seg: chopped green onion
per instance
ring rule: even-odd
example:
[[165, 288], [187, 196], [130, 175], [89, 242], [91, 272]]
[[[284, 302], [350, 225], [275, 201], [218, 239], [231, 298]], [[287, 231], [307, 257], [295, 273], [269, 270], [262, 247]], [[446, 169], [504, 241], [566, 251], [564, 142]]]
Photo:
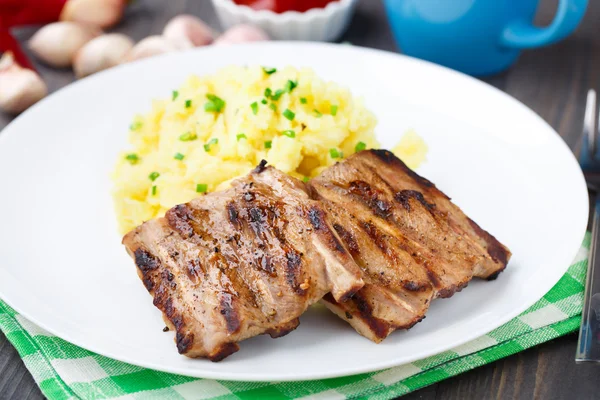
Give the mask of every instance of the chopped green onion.
[[140, 129], [143, 125], [144, 124], [140, 121], [135, 121], [137, 122], [132, 123], [129, 128], [131, 131], [135, 131]]
[[307, 99], [304, 97], [300, 98], [301, 105], [302, 104], [307, 104]]
[[306, 182], [305, 183], [309, 181], [310, 178], [308, 176], [304, 176], [302, 180], [304, 181], [302, 182]]
[[197, 135], [195, 133], [189, 132], [187, 132], [183, 134], [179, 137], [180, 142], [181, 141], [192, 141], [197, 139]]
[[176, 90], [175, 89], [172, 93], [172, 101], [175, 101], [177, 98], [179, 94], [180, 93]]
[[295, 138], [296, 134], [295, 135], [295, 131], [291, 130], [288, 130], [281, 132], [281, 134], [286, 136], [290, 138]]
[[184, 159], [184, 155], [178, 152], [174, 155], [174, 159], [175, 159], [180, 161]]
[[264, 94], [264, 95], [267, 99], [271, 97], [272, 95], [272, 90], [270, 88], [266, 88]]
[[331, 105], [330, 112], [330, 113], [332, 116], [336, 116], [338, 110], [338, 106], [336, 105]]
[[207, 152], [211, 151], [210, 150], [211, 145], [216, 144], [218, 144], [218, 139], [216, 138], [211, 138], [204, 146], [204, 150]]
[[264, 106], [265, 105], [267, 104], [267, 100], [266, 99], [262, 99], [261, 102]]
[[359, 152], [366, 149], [366, 143], [362, 142], [358, 142], [355, 147], [355, 152]]
[[213, 94], [206, 94], [206, 98], [209, 100], [204, 106], [205, 111], [210, 112], [214, 112], [218, 113], [222, 112], [224, 107], [226, 106], [226, 102], [224, 100]]
[[283, 112], [283, 116], [287, 119], [291, 121], [294, 120], [295, 116], [295, 113], [288, 109], [287, 109]]
[[154, 185], [151, 190], [152, 196], [155, 196], [157, 192], [157, 187], [158, 186]]
[[148, 177], [151, 181], [155, 181], [160, 175], [160, 173], [156, 172], [152, 172]]
[[197, 184], [196, 188], [196, 192], [199, 193], [203, 193], [207, 192], [208, 187], [207, 184]]
[[189, 99], [185, 101], [185, 108], [191, 108], [192, 104], [192, 100], [189, 100]]
[[257, 115], [258, 111], [258, 104], [257, 102], [253, 102], [250, 106], [254, 115]]
[[238, 141], [242, 139], [247, 139], [247, 137], [244, 133], [240, 133], [239, 135], [238, 133], [236, 137], [237, 141]]
[[276, 72], [277, 72], [277, 70], [276, 68], [262, 67], [263, 71], [268, 75], [270, 75]]
[[280, 98], [285, 92], [285, 90], [279, 89], [271, 96], [271, 99], [274, 101], [278, 101]]
[[130, 162], [131, 165], [137, 164], [140, 160], [138, 155], [134, 153], [131, 153], [126, 155], [125, 159]]
[[322, 117], [322, 113], [315, 109], [313, 110], [315, 114], [315, 115], [317, 118], [321, 118]]
[[291, 93], [298, 85], [298, 81], [296, 81], [288, 80], [285, 86], [285, 91], [289, 93]]
[[277, 110], [277, 106], [273, 103], [272, 102], [269, 106], [272, 110], [276, 112]]
[[272, 141], [266, 141], [265, 140], [264, 145], [266, 149], [270, 149], [272, 146]]
[[341, 152], [334, 148], [331, 148], [329, 151], [331, 158], [342, 158], [342, 156], [343, 156]]

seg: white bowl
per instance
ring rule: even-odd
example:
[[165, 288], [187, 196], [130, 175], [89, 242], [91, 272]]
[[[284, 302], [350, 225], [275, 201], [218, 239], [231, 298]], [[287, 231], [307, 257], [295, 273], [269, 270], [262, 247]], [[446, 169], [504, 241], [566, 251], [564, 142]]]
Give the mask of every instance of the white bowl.
[[326, 41], [333, 41], [339, 38], [345, 31], [351, 19], [357, 0], [341, 0], [329, 3], [325, 8], [316, 8], [303, 12], [289, 11], [280, 14], [267, 10], [255, 10], [247, 6], [237, 5], [231, 0], [212, 0], [214, 6], [223, 28], [227, 29], [235, 25], [244, 23], [257, 26], [265, 30], [272, 39], [281, 40]]

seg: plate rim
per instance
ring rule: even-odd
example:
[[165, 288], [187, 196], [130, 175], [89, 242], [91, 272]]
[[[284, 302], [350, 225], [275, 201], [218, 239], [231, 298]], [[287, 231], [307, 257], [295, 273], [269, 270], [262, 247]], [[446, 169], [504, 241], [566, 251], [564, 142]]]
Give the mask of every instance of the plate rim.
[[[484, 335], [515, 318], [538, 300], [516, 307], [493, 324], [476, 330], [449, 345], [443, 345], [444, 349], [423, 350], [411, 354], [400, 362], [392, 360], [378, 363], [377, 366], [368, 365], [340, 368], [334, 372], [313, 374], [304, 374], [300, 376], [283, 375], [268, 379], [258, 373], [251, 372], [237, 373], [187, 369], [180, 367], [164, 367], [155, 362], [140, 362], [105, 351], [99, 351], [93, 346], [88, 346], [78, 340], [72, 340], [69, 335], [60, 334], [17, 305], [19, 299], [7, 299], [0, 286], [0, 299], [29, 321], [54, 335], [75, 345], [100, 355], [126, 363], [163, 372], [198, 378], [247, 382], [281, 382], [317, 380], [348, 376], [378, 371], [406, 364], [450, 350]], [[325, 47], [334, 49], [347, 48], [360, 52], [373, 53], [392, 58], [398, 58], [404, 62], [424, 65], [445, 74], [453, 75], [455, 79], [465, 79], [491, 93], [527, 113], [530, 117], [545, 126], [558, 146], [562, 147], [575, 165], [579, 165], [574, 154], [559, 134], [539, 115], [525, 104], [494, 86], [462, 73], [433, 63], [394, 52], [358, 46], [315, 42], [277, 41], [230, 45], [229, 48], [278, 47], [294, 46], [299, 47]], [[136, 65], [151, 64], [162, 58], [174, 57], [183, 53], [203, 53], [212, 51], [213, 47], [209, 46], [175, 53], [169, 53], [118, 66], [68, 84], [40, 101], [12, 120], [0, 133], [0, 147], [12, 134], [12, 126], [49, 102], [57, 95], [77, 85], [99, 79], [108, 74], [117, 74]], [[569, 260], [563, 269], [556, 269], [556, 275], [549, 279], [544, 293], [548, 292], [560, 279], [569, 267]], [[587, 188], [583, 173], [578, 166], [579, 186], [587, 195]], [[581, 231], [577, 243], [581, 244], [587, 231], [587, 217], [585, 222], [581, 221]], [[589, 217], [589, 206], [586, 195], [585, 208], [585, 215]], [[574, 259], [580, 247], [574, 248], [570, 259]]]

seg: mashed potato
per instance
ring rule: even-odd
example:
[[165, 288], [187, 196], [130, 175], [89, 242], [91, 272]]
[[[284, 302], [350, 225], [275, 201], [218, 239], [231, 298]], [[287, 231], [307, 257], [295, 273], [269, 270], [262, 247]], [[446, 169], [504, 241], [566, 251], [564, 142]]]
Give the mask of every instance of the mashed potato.
[[428, 151], [428, 147], [424, 140], [413, 130], [409, 130], [400, 140], [398, 144], [392, 149], [392, 152], [412, 169], [418, 168], [422, 163], [426, 161], [426, 156]]
[[246, 174], [263, 159], [282, 171], [304, 180], [318, 175], [322, 170], [358, 150], [380, 146], [374, 135], [376, 117], [364, 107], [362, 100], [352, 96], [350, 92], [334, 83], [322, 81], [309, 69], [298, 70], [290, 67], [277, 70], [258, 67], [227, 67], [212, 75], [202, 77], [192, 76], [167, 99], [154, 101], [151, 112], [136, 117], [130, 127], [130, 141], [133, 147], [119, 157], [113, 177], [115, 185], [113, 196], [120, 230], [124, 233], [145, 221], [164, 214], [166, 210], [177, 204], [186, 202], [203, 193], [225, 188], [231, 180]]

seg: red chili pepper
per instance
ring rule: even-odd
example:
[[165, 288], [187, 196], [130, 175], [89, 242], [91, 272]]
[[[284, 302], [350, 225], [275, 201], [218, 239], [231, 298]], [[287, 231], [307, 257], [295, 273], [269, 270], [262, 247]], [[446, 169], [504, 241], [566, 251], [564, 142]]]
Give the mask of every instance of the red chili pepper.
[[16, 60], [21, 66], [33, 69], [29, 61], [21, 49], [18, 43], [10, 34], [10, 29], [18, 26], [43, 24], [58, 21], [62, 10], [65, 4], [69, 0], [0, 0], [0, 52], [13, 51]]

